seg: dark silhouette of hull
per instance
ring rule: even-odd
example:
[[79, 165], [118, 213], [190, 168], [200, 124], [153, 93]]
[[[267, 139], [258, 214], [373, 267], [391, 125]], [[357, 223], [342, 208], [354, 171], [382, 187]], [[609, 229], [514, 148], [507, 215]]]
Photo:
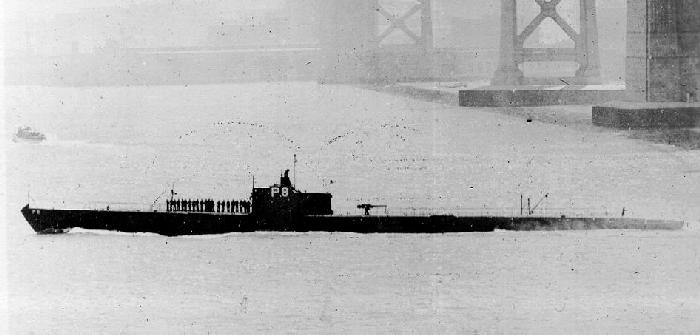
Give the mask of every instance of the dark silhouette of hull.
[[58, 233], [77, 228], [131, 232], [147, 232], [170, 236], [187, 235], [220, 234], [234, 232], [276, 231], [283, 232], [306, 232], [311, 231], [330, 232], [381, 233], [439, 233], [462, 232], [488, 232], [496, 229], [517, 230], [623, 229], [681, 229], [684, 222], [646, 220], [621, 218], [617, 219], [533, 217], [462, 216], [458, 217], [451, 215], [415, 216], [393, 216], [369, 215], [369, 209], [386, 205], [361, 204], [357, 207], [366, 211], [364, 216], [334, 216], [331, 204], [332, 195], [328, 193], [307, 193], [296, 190], [286, 170], [280, 178], [280, 182], [269, 187], [254, 187], [249, 201], [215, 201], [211, 199], [174, 199], [175, 192], [171, 190], [171, 199], [166, 201], [166, 212], [91, 210], [60, 210], [23, 207], [21, 212], [34, 230], [39, 233]]
[[449, 215], [443, 216], [344, 216], [322, 215], [260, 217], [252, 214], [238, 214], [185, 212], [153, 212], [90, 210], [58, 210], [31, 208], [27, 205], [20, 210], [33, 229], [38, 233], [60, 233], [75, 228], [93, 229], [126, 232], [149, 232], [168, 236], [216, 234], [235, 232], [275, 231], [284, 232], [306, 232], [311, 231], [330, 232], [381, 233], [439, 233], [462, 232], [488, 232], [496, 229], [513, 230], [574, 230], [597, 229], [681, 229], [685, 223], [678, 221], [650, 220], [623, 218], [583, 218], [471, 216], [459, 217]]

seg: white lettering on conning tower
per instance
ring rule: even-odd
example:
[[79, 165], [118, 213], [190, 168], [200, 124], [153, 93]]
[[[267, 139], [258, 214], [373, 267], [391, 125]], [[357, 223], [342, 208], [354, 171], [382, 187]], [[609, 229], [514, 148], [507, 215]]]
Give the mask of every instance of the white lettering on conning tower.
[[278, 195], [280, 195], [283, 197], [288, 197], [289, 195], [289, 188], [285, 187], [280, 188], [278, 187], [271, 187], [271, 197], [273, 197], [273, 198]]

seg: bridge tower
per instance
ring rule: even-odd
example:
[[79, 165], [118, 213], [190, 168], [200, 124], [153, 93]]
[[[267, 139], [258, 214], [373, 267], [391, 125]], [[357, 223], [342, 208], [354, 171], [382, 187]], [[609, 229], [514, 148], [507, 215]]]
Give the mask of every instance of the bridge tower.
[[[388, 27], [374, 37], [374, 42], [378, 47], [382, 46], [382, 43], [388, 36], [397, 31], [404, 34], [410, 38], [409, 45], [421, 50], [428, 50], [432, 48], [433, 44], [433, 35], [432, 12], [431, 0], [409, 0], [410, 6], [404, 13], [393, 13], [384, 8], [382, 0], [372, 0], [372, 6], [374, 11], [380, 15], [379, 20], [385, 20], [389, 23]], [[407, 20], [416, 15], [420, 15], [420, 26], [418, 31], [409, 28], [407, 24]]]
[[[501, 34], [499, 66], [492, 80], [492, 85], [519, 85], [528, 83], [519, 66], [526, 62], [545, 62], [566, 61], [578, 63], [579, 67], [573, 78], [563, 78], [568, 84], [590, 84], [600, 82], [600, 63], [598, 51], [598, 38], [595, 0], [579, 0], [580, 14], [579, 29], [578, 33], [557, 11], [557, 7], [562, 0], [534, 0], [539, 7], [540, 13], [520, 32], [517, 25], [518, 20], [516, 0], [501, 0]], [[525, 42], [547, 18], [552, 19], [574, 43], [574, 48], [525, 48]], [[561, 83], [560, 78], [556, 78], [556, 83]]]
[[[402, 12], [392, 12], [383, 0], [323, 0], [320, 4], [320, 35], [321, 52], [322, 58], [320, 80], [324, 82], [366, 82], [391, 81], [406, 78], [424, 78], [429, 76], [432, 63], [430, 56], [433, 48], [433, 32], [431, 0], [404, 0], [409, 8]], [[386, 43], [392, 34], [404, 34], [409, 43], [399, 44]], [[417, 18], [421, 21], [418, 27], [412, 26], [407, 22]]]

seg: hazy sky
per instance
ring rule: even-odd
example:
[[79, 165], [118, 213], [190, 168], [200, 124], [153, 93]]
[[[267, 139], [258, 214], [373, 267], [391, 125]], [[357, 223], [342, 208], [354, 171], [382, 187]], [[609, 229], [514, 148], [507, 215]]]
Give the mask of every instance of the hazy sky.
[[164, 4], [169, 3], [173, 5], [184, 4], [200, 4], [203, 6], [209, 6], [222, 9], [259, 8], [270, 8], [279, 6], [286, 1], [284, 0], [177, 0], [67, 0], [4, 0], [2, 5], [5, 11], [6, 20], [20, 20], [26, 17], [48, 18], [57, 14], [75, 12], [85, 8], [120, 6], [125, 8], [135, 4], [148, 3], [160, 3]]
[[[26, 15], [37, 16], [51, 16], [57, 13], [71, 12], [88, 7], [113, 6], [127, 7], [134, 4], [141, 3], [170, 3], [177, 4], [181, 3], [194, 4], [202, 4], [203, 6], [228, 7], [232, 9], [239, 8], [257, 8], [276, 7], [285, 2], [287, 0], [173, 0], [3, 0], [2, 5], [5, 10], [5, 14], [8, 18], [21, 17]], [[598, 6], [600, 7], [624, 5], [625, 0], [598, 0]], [[494, 0], [482, 0], [484, 6], [497, 5], [498, 2]], [[481, 2], [471, 0], [464, 3], [472, 3], [470, 4]]]
[[[0, 6], [4, 7], [5, 22], [3, 26], [6, 39], [1, 45], [7, 49], [20, 50], [31, 48], [40, 53], [64, 53], [72, 50], [72, 42], [77, 42], [79, 50], [88, 52], [101, 45], [108, 39], [118, 41], [129, 47], [143, 47], [188, 46], [201, 44], [207, 33], [216, 22], [234, 23], [236, 18], [248, 17], [243, 13], [253, 10], [282, 8], [287, 2], [293, 3], [298, 0], [0, 0]], [[433, 8], [436, 26], [449, 21], [451, 16], [466, 19], [492, 18], [497, 29], [499, 0], [434, 0]], [[54, 17], [61, 14], [76, 13], [86, 9], [103, 8], [106, 12], [96, 11], [104, 15], [113, 7], [131, 8], [131, 12], [115, 11], [116, 15], [108, 16], [103, 20], [95, 20], [95, 14], [85, 14], [72, 22], [64, 20], [54, 21]], [[538, 11], [534, 0], [519, 0], [519, 8], [521, 29]], [[560, 13], [577, 29], [577, 0], [563, 0], [560, 5]], [[553, 22], [546, 22], [541, 29], [552, 43], [568, 38]], [[624, 6], [626, 0], [598, 0], [597, 4], [602, 12], [607, 7]], [[409, 3], [416, 0], [379, 0], [384, 4], [405, 1]], [[157, 5], [144, 8], [142, 4]], [[147, 13], [155, 8], [163, 10]], [[303, 11], [295, 15], [307, 15]]]

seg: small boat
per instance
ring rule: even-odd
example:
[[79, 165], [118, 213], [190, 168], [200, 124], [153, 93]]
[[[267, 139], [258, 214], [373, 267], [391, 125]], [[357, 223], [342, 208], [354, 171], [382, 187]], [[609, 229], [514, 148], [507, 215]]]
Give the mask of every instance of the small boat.
[[19, 127], [17, 131], [14, 136], [13, 141], [18, 142], [22, 141], [23, 142], [40, 142], [46, 140], [46, 136], [39, 132], [34, 130], [30, 127]]

